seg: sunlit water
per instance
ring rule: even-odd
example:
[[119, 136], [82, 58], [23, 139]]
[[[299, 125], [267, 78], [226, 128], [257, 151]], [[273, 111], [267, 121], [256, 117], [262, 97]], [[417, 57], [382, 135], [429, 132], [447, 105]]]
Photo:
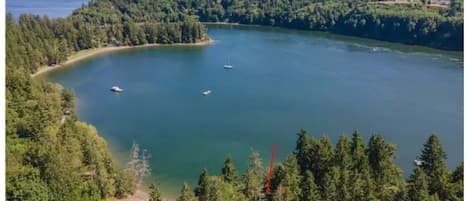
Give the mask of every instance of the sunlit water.
[[[317, 136], [327, 133], [334, 144], [342, 133], [350, 134], [356, 128], [360, 129], [366, 139], [373, 133], [381, 133], [388, 141], [398, 145], [398, 163], [408, 175], [413, 167], [413, 162], [430, 133], [435, 132], [439, 134], [448, 154], [448, 164], [453, 169], [463, 158], [463, 71], [460, 53], [439, 52], [426, 49], [317, 33], [265, 28], [209, 27], [209, 34], [216, 41], [207, 47], [162, 47], [127, 50], [104, 55], [80, 63], [72, 67], [49, 74], [46, 78], [75, 90], [77, 97], [77, 110], [81, 119], [95, 125], [108, 142], [113, 152], [124, 163], [133, 141], [150, 152], [153, 177], [149, 180], [160, 183], [166, 194], [175, 195], [185, 180], [194, 186], [201, 170], [206, 167], [213, 174], [219, 174], [226, 154], [230, 154], [241, 171], [246, 167], [251, 147], [259, 151], [267, 165], [272, 142], [277, 143], [277, 160], [281, 160], [295, 148], [296, 132], [301, 128], [306, 128], [312, 135]], [[109, 88], [115, 85], [125, 89], [124, 93], [117, 95], [110, 92]], [[229, 58], [234, 70], [224, 70], [223, 66]], [[208, 89], [214, 92], [209, 96], [202, 96], [201, 92]]]

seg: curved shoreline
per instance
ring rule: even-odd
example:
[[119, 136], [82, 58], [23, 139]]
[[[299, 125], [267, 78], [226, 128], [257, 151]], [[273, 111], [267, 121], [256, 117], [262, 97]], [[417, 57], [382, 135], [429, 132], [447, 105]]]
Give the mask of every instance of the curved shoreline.
[[165, 44], [161, 44], [157, 43], [140, 45], [134, 46], [119, 46], [105, 47], [90, 49], [83, 50], [76, 52], [69, 56], [67, 60], [63, 63], [50, 66], [45, 65], [38, 68], [38, 71], [30, 75], [34, 78], [52, 71], [62, 69], [69, 66], [74, 63], [96, 56], [106, 53], [113, 52], [121, 50], [139, 48], [145, 47], [172, 46], [206, 46], [214, 42], [210, 37], [209, 39], [202, 41], [194, 43], [183, 43]]

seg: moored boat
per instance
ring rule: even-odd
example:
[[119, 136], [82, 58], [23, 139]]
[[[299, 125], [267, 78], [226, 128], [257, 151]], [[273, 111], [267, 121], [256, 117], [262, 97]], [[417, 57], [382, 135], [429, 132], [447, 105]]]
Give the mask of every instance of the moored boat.
[[110, 90], [114, 92], [123, 92], [124, 90], [117, 86], [113, 86], [113, 88], [112, 86]]
[[211, 90], [207, 90], [207, 91], [202, 92], [202, 95], [207, 96], [211, 94], [213, 92]]

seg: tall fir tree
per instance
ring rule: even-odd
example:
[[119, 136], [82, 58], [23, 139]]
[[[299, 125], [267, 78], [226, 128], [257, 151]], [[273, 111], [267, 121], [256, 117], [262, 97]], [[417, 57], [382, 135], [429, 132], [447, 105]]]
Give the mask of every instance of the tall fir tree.
[[285, 169], [285, 174], [283, 178], [280, 182], [279, 186], [276, 191], [274, 196], [275, 200], [292, 201], [298, 201], [300, 200], [301, 192], [300, 184], [301, 180], [301, 176], [300, 176], [298, 164], [296, 159], [293, 155], [289, 155], [285, 161], [284, 160], [283, 165]]
[[256, 201], [260, 199], [261, 195], [261, 193], [264, 181], [264, 168], [263, 168], [259, 153], [255, 151], [252, 151], [250, 158], [250, 164], [243, 177], [243, 181], [244, 185], [243, 192], [246, 197], [249, 201]]
[[337, 201], [339, 197], [339, 191], [338, 191], [340, 180], [340, 169], [336, 167], [332, 167], [327, 173], [324, 177], [324, 180], [322, 186], [322, 200], [327, 201]]
[[310, 172], [312, 171], [307, 170], [304, 175], [302, 180], [301, 187], [302, 191], [300, 199], [302, 201], [320, 201], [321, 199], [319, 190], [314, 180], [314, 175]]
[[329, 139], [326, 135], [324, 135], [318, 140], [312, 140], [312, 146], [313, 146], [311, 154], [311, 162], [310, 162], [312, 167], [311, 170], [315, 176], [315, 181], [320, 184], [324, 184], [323, 182], [323, 178], [330, 168], [334, 158], [334, 150], [332, 145]]
[[419, 158], [423, 163], [422, 164], [423, 171], [429, 176], [429, 190], [430, 194], [437, 193], [442, 200], [448, 199], [449, 193], [449, 179], [450, 173], [445, 163], [445, 161], [447, 158], [446, 152], [444, 150], [439, 138], [436, 134], [432, 134], [428, 139], [424, 145], [422, 152]]
[[299, 133], [297, 134], [298, 138], [296, 142], [296, 148], [294, 153], [295, 153], [301, 172], [303, 173], [307, 170], [311, 168], [311, 156], [310, 158], [311, 152], [311, 142], [309, 138], [305, 129], [301, 129]]
[[[396, 156], [396, 145], [385, 142], [384, 138], [380, 135], [372, 135], [369, 141], [367, 151], [369, 164], [371, 169], [372, 177], [374, 178], [376, 185], [380, 188], [387, 186], [392, 186], [398, 183], [401, 171], [394, 163]], [[386, 199], [388, 193], [383, 193], [384, 197], [379, 198], [381, 199]]]
[[188, 184], [185, 181], [181, 190], [181, 194], [177, 199], [177, 201], [198, 201], [197, 197], [195, 196], [193, 192], [190, 188]]
[[199, 198], [200, 201], [206, 201], [207, 199], [208, 183], [208, 179], [209, 175], [207, 169], [204, 169], [202, 173], [200, 174], [198, 182], [198, 186], [196, 187], [194, 191], [195, 195]]
[[227, 157], [225, 160], [224, 165], [222, 169], [222, 174], [224, 181], [228, 182], [229, 183], [236, 184], [238, 181], [238, 177], [236, 169], [233, 161], [231, 157], [232, 156], [227, 156]]
[[409, 177], [407, 189], [408, 189], [408, 200], [411, 201], [428, 201], [432, 198], [431, 197], [428, 187], [429, 182], [428, 177], [423, 169], [417, 166], [414, 170], [413, 174]]
[[364, 143], [360, 133], [358, 130], [355, 130], [352, 135], [351, 144], [350, 146], [352, 162], [352, 170], [356, 170], [359, 172], [367, 171], [369, 170], [368, 165], [368, 159], [366, 153], [366, 146]]

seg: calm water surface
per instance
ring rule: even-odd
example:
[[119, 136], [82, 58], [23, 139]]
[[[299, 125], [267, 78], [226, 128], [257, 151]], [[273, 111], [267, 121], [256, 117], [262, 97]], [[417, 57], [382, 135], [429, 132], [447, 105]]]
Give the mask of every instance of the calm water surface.
[[[163, 47], [128, 50], [100, 56], [77, 64], [73, 67], [52, 73], [46, 78], [75, 90], [77, 97], [77, 110], [81, 119], [96, 126], [101, 134], [107, 139], [112, 150], [124, 163], [133, 140], [152, 154], [153, 180], [157, 179], [168, 194], [176, 194], [184, 180], [194, 185], [201, 170], [206, 167], [213, 174], [219, 174], [225, 156], [229, 154], [233, 157], [238, 168], [242, 170], [246, 167], [251, 148], [258, 150], [267, 164], [272, 142], [277, 144], [279, 161], [295, 148], [296, 132], [301, 128], [306, 128], [312, 135], [317, 136], [327, 133], [334, 144], [342, 133], [351, 134], [355, 128], [360, 129], [366, 139], [373, 133], [382, 133], [388, 141], [398, 144], [398, 163], [404, 170], [406, 175], [412, 170], [413, 162], [430, 133], [435, 132], [439, 134], [448, 154], [449, 167], [454, 168], [458, 162], [463, 160], [463, 73], [461, 57], [457, 54], [436, 52], [413, 47], [307, 32], [259, 28], [231, 28], [210, 27], [209, 32], [215, 43], [206, 47]], [[109, 93], [109, 87], [117, 85], [127, 90], [120, 95]], [[224, 70], [223, 65], [229, 58], [234, 66], [234, 70]], [[213, 94], [204, 98], [200, 92], [211, 88]]]
[[52, 18], [62, 17], [66, 17], [67, 15], [71, 14], [73, 10], [80, 7], [84, 3], [88, 2], [88, 0], [6, 0], [6, 11], [10, 13], [15, 17], [17, 17], [21, 14], [26, 13], [38, 15], [46, 15]]

